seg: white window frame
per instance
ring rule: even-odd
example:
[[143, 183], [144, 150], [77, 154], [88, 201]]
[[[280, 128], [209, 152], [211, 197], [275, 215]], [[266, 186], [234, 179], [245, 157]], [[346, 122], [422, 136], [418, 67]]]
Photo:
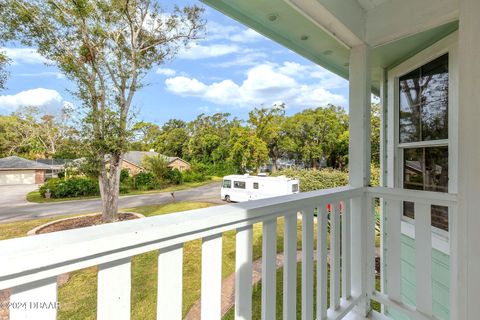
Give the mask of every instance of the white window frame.
[[[403, 188], [403, 153], [404, 148], [439, 146], [448, 146], [449, 152], [449, 178], [448, 187], [449, 193], [457, 193], [458, 163], [458, 52], [458, 32], [454, 32], [436, 43], [391, 69], [388, 73], [388, 135], [387, 186], [394, 188]], [[448, 52], [449, 62], [449, 84], [448, 123], [448, 139], [407, 143], [400, 143], [399, 136], [399, 78], [404, 75], [442, 56]], [[432, 244], [434, 248], [449, 255], [449, 232], [432, 226]], [[414, 220], [402, 215], [402, 233], [414, 239]], [[453, 219], [449, 218], [449, 223]]]

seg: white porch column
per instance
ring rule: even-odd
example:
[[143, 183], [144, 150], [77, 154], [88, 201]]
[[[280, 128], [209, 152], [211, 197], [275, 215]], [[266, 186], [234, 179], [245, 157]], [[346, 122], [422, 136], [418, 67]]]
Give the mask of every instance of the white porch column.
[[459, 52], [458, 56], [459, 66], [459, 71], [458, 156], [459, 161], [458, 170], [458, 192], [459, 198], [457, 214], [451, 218], [455, 233], [451, 235], [452, 243], [452, 296], [451, 319], [478, 319], [480, 314], [480, 304], [478, 300], [480, 289], [480, 183], [480, 61], [480, 20], [478, 16], [480, 11], [480, 0], [460, 0]]
[[[364, 44], [351, 49], [350, 60], [349, 83], [349, 117], [350, 121], [349, 126], [349, 184], [356, 187], [368, 186], [370, 182], [370, 121], [371, 99], [370, 60], [370, 48]], [[351, 251], [352, 255], [352, 293], [355, 295], [364, 295], [366, 292], [367, 272], [367, 226], [366, 199], [362, 198], [352, 200], [351, 207], [351, 219], [352, 231], [351, 243], [352, 247]], [[356, 310], [362, 315], [366, 315], [370, 310], [368, 299], [364, 299]]]

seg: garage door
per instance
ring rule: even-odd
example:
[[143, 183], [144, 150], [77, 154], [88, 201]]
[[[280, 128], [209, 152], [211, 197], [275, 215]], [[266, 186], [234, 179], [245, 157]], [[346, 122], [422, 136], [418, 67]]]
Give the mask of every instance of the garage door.
[[29, 184], [35, 184], [35, 171], [30, 171], [26, 170], [28, 171], [0, 171], [0, 185], [8, 185]]

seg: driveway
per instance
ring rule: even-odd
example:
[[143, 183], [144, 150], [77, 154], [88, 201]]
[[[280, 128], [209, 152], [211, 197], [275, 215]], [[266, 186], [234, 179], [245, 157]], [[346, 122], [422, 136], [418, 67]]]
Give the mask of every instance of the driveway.
[[[48, 203], [30, 203], [23, 200], [22, 204], [14, 204], [10, 197], [7, 204], [7, 200], [1, 200], [5, 202], [0, 205], [0, 223], [54, 216], [97, 212], [101, 211], [101, 199], [96, 199]], [[175, 192], [175, 197], [177, 201], [197, 201], [221, 203], [220, 196], [220, 183], [216, 182], [207, 185]], [[164, 193], [126, 196], [121, 196], [119, 200], [119, 208], [127, 208], [158, 204], [172, 202], [172, 197], [169, 191]], [[24, 195], [28, 192], [23, 192]]]
[[30, 192], [36, 190], [38, 187], [38, 185], [10, 185], [6, 186], [2, 185], [0, 188], [0, 208], [21, 206], [25, 205], [30, 204], [26, 199], [26, 195]]

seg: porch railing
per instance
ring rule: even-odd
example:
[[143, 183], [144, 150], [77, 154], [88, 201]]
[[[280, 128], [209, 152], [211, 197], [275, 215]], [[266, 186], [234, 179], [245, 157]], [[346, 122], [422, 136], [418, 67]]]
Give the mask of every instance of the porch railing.
[[[221, 319], [222, 243], [222, 233], [236, 229], [235, 304], [235, 319], [252, 319], [252, 270], [253, 224], [262, 223], [262, 290], [261, 301], [262, 319], [276, 319], [276, 287], [277, 219], [284, 218], [283, 319], [296, 319], [297, 308], [301, 309], [302, 319], [343, 319], [356, 305], [367, 304], [370, 297], [387, 306], [398, 309], [415, 319], [429, 319], [431, 315], [431, 265], [422, 258], [431, 249], [429, 203], [454, 207], [454, 196], [429, 193], [417, 193], [381, 188], [364, 188], [342, 187], [287, 196], [203, 209], [30, 237], [0, 241], [0, 289], [10, 289], [10, 319], [55, 319], [57, 310], [53, 308], [37, 309], [18, 307], [31, 302], [57, 301], [57, 275], [98, 265], [97, 319], [129, 319], [131, 312], [131, 257], [157, 249], [158, 264], [157, 319], [173, 320], [182, 318], [182, 285], [183, 243], [202, 238], [201, 306], [201, 320]], [[414, 202], [419, 211], [416, 223], [417, 259], [417, 309], [400, 303], [400, 203], [407, 199]], [[388, 268], [387, 290], [382, 293], [375, 289], [375, 216], [373, 198], [383, 198], [388, 204], [388, 252], [385, 264]], [[302, 224], [301, 284], [297, 284], [297, 222]], [[367, 232], [359, 242], [357, 225], [352, 224], [352, 215], [363, 214]], [[364, 268], [363, 281], [353, 272], [355, 268]], [[297, 285], [301, 286], [301, 305], [297, 306]], [[314, 222], [316, 218], [316, 248], [314, 252]], [[316, 258], [316, 287], [314, 287], [314, 258]], [[318, 298], [314, 302], [314, 289]], [[327, 293], [331, 300], [327, 306]]]

